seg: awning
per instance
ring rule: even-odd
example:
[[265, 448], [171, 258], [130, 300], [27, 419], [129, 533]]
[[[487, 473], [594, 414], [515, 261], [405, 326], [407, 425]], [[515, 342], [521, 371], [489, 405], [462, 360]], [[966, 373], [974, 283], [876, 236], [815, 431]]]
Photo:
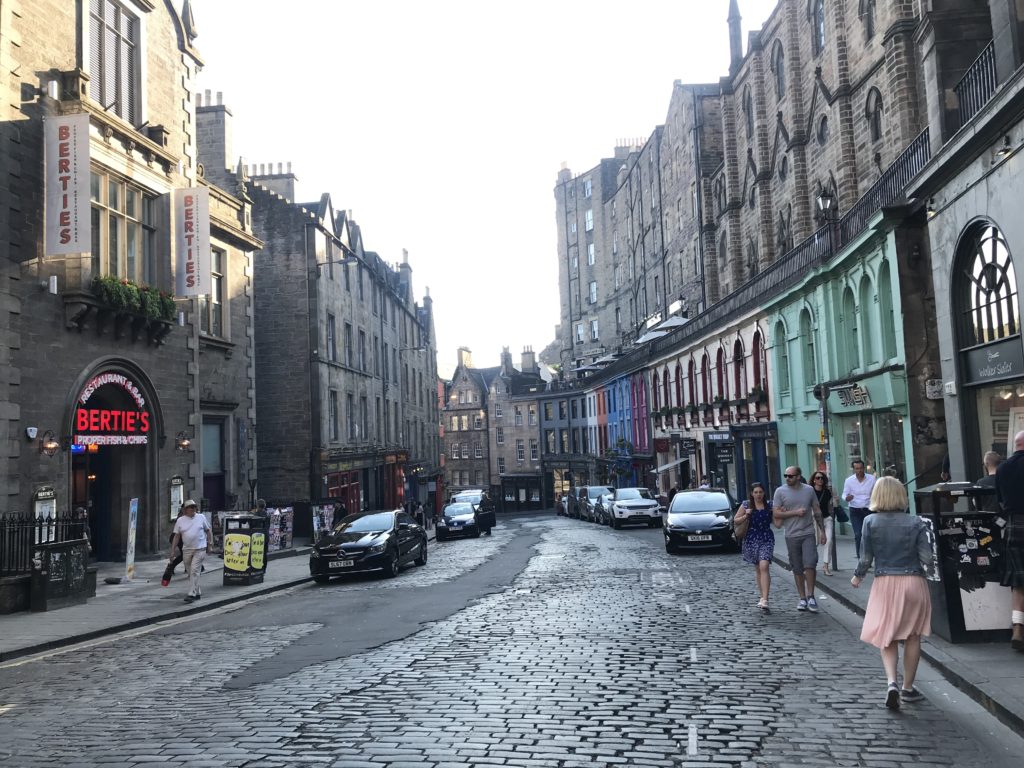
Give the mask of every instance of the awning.
[[657, 326], [654, 330], [667, 330], [685, 325], [689, 320], [678, 316], [672, 316]]
[[673, 461], [658, 467], [655, 471], [659, 473], [666, 471], [684, 462], [689, 461], [689, 457], [685, 457]]
[[645, 344], [663, 336], [667, 335], [667, 331], [650, 330], [644, 334], [634, 342], [637, 345]]

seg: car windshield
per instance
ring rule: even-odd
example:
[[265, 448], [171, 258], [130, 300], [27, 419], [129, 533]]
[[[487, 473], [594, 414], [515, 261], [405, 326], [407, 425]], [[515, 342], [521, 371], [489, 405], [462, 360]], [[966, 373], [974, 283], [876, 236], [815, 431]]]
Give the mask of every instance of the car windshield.
[[728, 496], [724, 493], [699, 493], [677, 493], [673, 499], [669, 510], [671, 514], [683, 513], [730, 512], [732, 508]]
[[596, 499], [605, 494], [611, 492], [611, 489], [604, 487], [596, 487], [588, 489], [588, 496], [592, 499]]
[[474, 510], [472, 504], [468, 503], [453, 503], [444, 508], [444, 516], [456, 516], [473, 514]]
[[653, 498], [647, 489], [627, 488], [619, 489], [615, 492], [617, 500], [627, 500], [644, 499], [653, 500]]
[[334, 532], [372, 532], [390, 530], [393, 524], [394, 514], [390, 512], [380, 512], [380, 513], [348, 515], [335, 525]]
[[474, 494], [459, 494], [453, 497], [453, 502], [474, 504], [478, 504], [481, 498], [481, 494], [476, 493]]

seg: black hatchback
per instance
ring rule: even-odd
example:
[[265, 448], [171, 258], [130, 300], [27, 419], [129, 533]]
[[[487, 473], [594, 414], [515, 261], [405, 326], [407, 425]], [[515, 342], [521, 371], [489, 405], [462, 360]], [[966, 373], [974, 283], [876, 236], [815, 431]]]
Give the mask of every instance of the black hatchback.
[[736, 546], [733, 534], [733, 517], [737, 504], [724, 489], [704, 489], [678, 492], [673, 498], [667, 513], [664, 528], [666, 551], [670, 553], [682, 549], [732, 548]]
[[348, 515], [334, 525], [333, 529], [322, 534], [311, 550], [309, 568], [314, 581], [324, 584], [333, 576], [380, 569], [388, 577], [397, 576], [402, 566], [411, 563], [425, 566], [427, 559], [427, 534], [408, 513], [401, 510], [373, 512]]

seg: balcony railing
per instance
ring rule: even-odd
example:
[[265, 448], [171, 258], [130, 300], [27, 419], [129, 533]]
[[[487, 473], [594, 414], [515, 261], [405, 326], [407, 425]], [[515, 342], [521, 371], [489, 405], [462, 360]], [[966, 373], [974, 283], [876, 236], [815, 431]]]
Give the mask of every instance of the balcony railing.
[[995, 61], [993, 41], [988, 44], [954, 88], [958, 101], [958, 123], [955, 130], [962, 128], [992, 98], [998, 84]]
[[845, 246], [863, 231], [871, 217], [881, 209], [901, 199], [908, 184], [924, 167], [930, 159], [929, 130], [926, 128], [885, 171], [881, 177], [840, 220], [839, 225], [840, 246]]

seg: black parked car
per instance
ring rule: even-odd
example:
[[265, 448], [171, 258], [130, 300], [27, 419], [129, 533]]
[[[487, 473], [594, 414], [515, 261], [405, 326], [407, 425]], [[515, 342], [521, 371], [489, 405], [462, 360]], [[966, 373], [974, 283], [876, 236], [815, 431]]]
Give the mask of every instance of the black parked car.
[[595, 521], [602, 525], [612, 526], [612, 500], [615, 492], [608, 492], [600, 495], [594, 505], [593, 510]]
[[322, 534], [310, 552], [310, 572], [316, 582], [325, 583], [333, 576], [362, 571], [381, 570], [388, 578], [397, 576], [402, 566], [410, 562], [425, 566], [427, 559], [427, 534], [408, 513], [401, 510], [393, 511], [371, 512], [348, 515], [335, 524], [332, 530]]
[[451, 503], [444, 508], [442, 517], [438, 522], [436, 529], [436, 541], [442, 541], [456, 537], [480, 537], [481, 529], [475, 505], [467, 501]]
[[735, 548], [736, 544], [733, 535], [733, 517], [737, 504], [724, 489], [704, 489], [677, 492], [669, 507], [664, 529], [666, 551], [670, 553], [682, 549]]
[[598, 516], [595, 508], [601, 496], [613, 491], [612, 487], [604, 486], [585, 486], [580, 489], [578, 508], [580, 519], [592, 522], [599, 522]]

